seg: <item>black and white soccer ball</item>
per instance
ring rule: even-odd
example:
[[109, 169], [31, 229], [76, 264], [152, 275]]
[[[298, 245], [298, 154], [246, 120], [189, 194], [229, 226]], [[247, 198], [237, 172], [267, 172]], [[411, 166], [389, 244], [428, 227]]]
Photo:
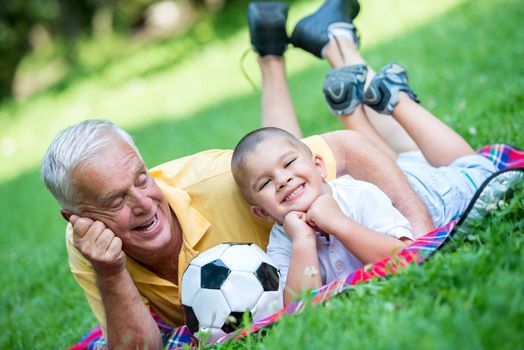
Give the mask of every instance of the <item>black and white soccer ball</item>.
[[242, 322], [246, 310], [253, 321], [257, 321], [278, 311], [283, 307], [283, 292], [280, 286], [280, 275], [276, 266], [264, 251], [254, 244], [223, 243], [201, 253], [192, 260], [183, 275], [181, 283], [181, 299], [187, 326], [193, 333], [208, 334], [208, 343], [216, 341], [220, 337], [235, 330]]

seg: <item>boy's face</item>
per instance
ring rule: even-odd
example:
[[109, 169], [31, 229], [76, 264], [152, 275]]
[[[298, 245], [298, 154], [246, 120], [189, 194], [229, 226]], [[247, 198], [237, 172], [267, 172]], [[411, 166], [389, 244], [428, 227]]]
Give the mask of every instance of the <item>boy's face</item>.
[[251, 208], [252, 214], [264, 220], [282, 223], [285, 216], [292, 211], [306, 212], [315, 199], [326, 191], [324, 179], [326, 175], [324, 163], [319, 155], [312, 156], [298, 146], [292, 144], [284, 138], [276, 138], [263, 141], [245, 158], [243, 168], [243, 175], [246, 180], [244, 183], [254, 204]]

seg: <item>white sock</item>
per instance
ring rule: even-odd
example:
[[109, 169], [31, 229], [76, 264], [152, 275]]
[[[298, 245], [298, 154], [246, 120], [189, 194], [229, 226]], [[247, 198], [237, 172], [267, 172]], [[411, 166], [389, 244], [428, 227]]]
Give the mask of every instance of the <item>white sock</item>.
[[327, 29], [329, 40], [324, 46], [321, 51], [321, 56], [324, 57], [328, 46], [330, 42], [335, 36], [340, 36], [338, 37], [344, 36], [352, 40], [355, 44], [358, 49], [359, 43], [358, 39], [356, 35], [355, 28], [352, 24], [344, 22], [338, 22], [330, 24]]

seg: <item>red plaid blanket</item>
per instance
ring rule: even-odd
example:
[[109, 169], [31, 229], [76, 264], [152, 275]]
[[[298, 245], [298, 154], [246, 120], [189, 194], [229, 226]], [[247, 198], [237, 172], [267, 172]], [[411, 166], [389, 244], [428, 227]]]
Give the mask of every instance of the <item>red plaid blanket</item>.
[[[394, 274], [401, 269], [412, 263], [420, 264], [440, 248], [452, 233], [458, 219], [419, 238], [408, 247], [404, 249], [394, 256], [364, 267], [358, 270], [319, 288], [313, 292], [314, 297], [312, 303], [316, 304], [321, 303], [343, 292], [358, 283], [365, 282], [377, 277], [383, 277]], [[524, 168], [524, 151], [505, 144], [493, 144], [480, 149], [478, 153], [491, 160], [500, 171], [517, 168]], [[180, 349], [184, 344], [196, 345], [197, 341], [186, 326], [172, 328], [167, 325], [157, 316], [153, 315], [159, 326], [165, 345], [165, 349]], [[88, 349], [107, 349], [100, 326], [96, 326], [83, 337], [78, 344], [68, 349], [73, 350]], [[275, 323], [285, 315], [299, 312], [304, 306], [302, 302], [295, 302], [278, 312], [251, 325], [249, 332], [256, 332]], [[217, 342], [224, 343], [232, 338], [239, 339], [247, 335], [247, 331], [243, 330], [239, 333], [230, 333]]]

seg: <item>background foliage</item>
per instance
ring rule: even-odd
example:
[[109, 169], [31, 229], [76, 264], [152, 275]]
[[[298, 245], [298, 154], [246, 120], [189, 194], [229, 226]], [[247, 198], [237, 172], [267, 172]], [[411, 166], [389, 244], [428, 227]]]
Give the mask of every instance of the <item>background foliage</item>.
[[[98, 34], [128, 35], [144, 29], [148, 15], [148, 11], [158, 0], [111, 0], [107, 1], [97, 0], [11, 0], [0, 3], [0, 57], [2, 57], [2, 69], [0, 75], [0, 100], [13, 94], [13, 81], [19, 64], [30, 51], [42, 44], [42, 35], [60, 45], [63, 57], [67, 60], [68, 65], [74, 66], [79, 58], [77, 46], [81, 40], [94, 37]], [[235, 6], [234, 1], [218, 0], [180, 0], [163, 2], [174, 4], [183, 12], [182, 17], [187, 17], [195, 11], [199, 17], [214, 12], [221, 11], [225, 8]], [[189, 23], [179, 19], [179, 29], [187, 29]]]

